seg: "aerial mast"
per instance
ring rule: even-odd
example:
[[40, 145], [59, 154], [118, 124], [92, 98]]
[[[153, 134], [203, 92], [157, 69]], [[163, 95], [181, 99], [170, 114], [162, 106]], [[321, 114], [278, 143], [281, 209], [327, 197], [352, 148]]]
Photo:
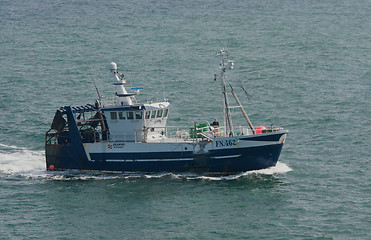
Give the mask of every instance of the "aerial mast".
[[[133, 105], [132, 99], [130, 97], [135, 95], [137, 94], [128, 93], [125, 88], [124, 85], [126, 82], [123, 77], [123, 76], [124, 75], [120, 76], [117, 70], [117, 64], [114, 62], [113, 61], [110, 65], [110, 70], [113, 75], [114, 81], [113, 85], [116, 85], [116, 91], [117, 89], [116, 95], [117, 95], [119, 99], [117, 103], [117, 105], [122, 106]], [[120, 78], [121, 76], [121, 80]]]
[[233, 127], [231, 118], [230, 111], [229, 103], [226, 89], [226, 85], [225, 81], [226, 77], [226, 73], [227, 69], [232, 69], [234, 65], [234, 61], [230, 60], [225, 60], [224, 58], [229, 54], [223, 50], [225, 49], [221, 49], [216, 55], [221, 57], [220, 70], [221, 68], [221, 70], [219, 78], [221, 79], [222, 92], [223, 96], [223, 119], [225, 128], [224, 133], [225, 136], [232, 136], [234, 135], [233, 131]]

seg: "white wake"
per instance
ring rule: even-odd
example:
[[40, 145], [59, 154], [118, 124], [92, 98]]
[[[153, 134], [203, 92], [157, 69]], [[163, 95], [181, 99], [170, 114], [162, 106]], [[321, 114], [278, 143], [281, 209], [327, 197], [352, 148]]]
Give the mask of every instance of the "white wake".
[[45, 171], [45, 158], [44, 151], [37, 151], [26, 149], [26, 148], [10, 145], [0, 144], [0, 172], [7, 174], [19, 174], [29, 172], [40, 172]]
[[234, 180], [254, 175], [266, 175], [283, 174], [292, 171], [292, 169], [284, 163], [278, 161], [276, 165], [276, 166], [265, 169], [249, 171], [237, 174], [225, 176], [220, 176], [216, 177], [212, 176], [200, 176], [188, 177], [188, 179], [199, 179], [216, 181], [225, 180]]

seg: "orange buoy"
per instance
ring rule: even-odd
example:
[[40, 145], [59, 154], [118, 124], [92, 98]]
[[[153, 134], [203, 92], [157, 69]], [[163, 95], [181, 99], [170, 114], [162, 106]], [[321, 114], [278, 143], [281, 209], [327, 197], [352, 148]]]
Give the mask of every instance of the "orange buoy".
[[266, 130], [267, 128], [264, 126], [258, 126], [256, 129], [256, 134], [262, 134], [262, 130]]
[[50, 170], [54, 170], [55, 166], [54, 165], [50, 165], [49, 168]]

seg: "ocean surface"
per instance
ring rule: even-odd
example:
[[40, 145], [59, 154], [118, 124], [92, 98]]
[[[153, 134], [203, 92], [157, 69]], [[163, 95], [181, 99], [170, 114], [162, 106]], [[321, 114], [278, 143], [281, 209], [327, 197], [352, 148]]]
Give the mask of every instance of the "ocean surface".
[[[69, 0], [0, 0], [0, 239], [364, 239], [371, 239], [371, 17], [371, 0], [294, 1], [251, 0], [159, 1], [147, 0], [127, 1]], [[94, 82], [102, 95], [109, 97], [115, 92], [109, 72], [109, 63], [115, 61], [131, 86], [145, 88], [137, 98], [139, 102], [167, 98], [173, 105], [169, 122], [170, 126], [192, 126], [194, 121], [222, 119], [220, 83], [213, 80], [214, 73], [218, 72], [219, 59], [215, 53], [222, 48], [229, 52], [229, 58], [235, 61], [235, 68], [227, 73], [229, 81], [236, 86], [241, 82], [253, 98], [248, 99], [237, 86], [236, 91], [255, 126], [272, 124], [289, 129], [289, 134], [277, 166], [269, 169], [221, 177], [184, 174], [115, 174], [72, 172], [47, 172], [45, 168], [44, 141], [55, 111], [59, 106], [92, 104], [97, 97]], [[244, 120], [236, 110], [234, 124], [242, 124]]]

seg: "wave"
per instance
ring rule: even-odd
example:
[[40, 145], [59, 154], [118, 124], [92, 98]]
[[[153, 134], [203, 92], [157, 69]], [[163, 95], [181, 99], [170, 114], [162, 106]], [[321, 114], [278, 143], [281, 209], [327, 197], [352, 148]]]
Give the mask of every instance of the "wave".
[[283, 174], [292, 171], [292, 169], [284, 163], [278, 161], [276, 166], [265, 169], [251, 171], [230, 175], [215, 176], [186, 173], [168, 173], [170, 172], [148, 174], [144, 173], [115, 173], [97, 172], [75, 171], [50, 172], [45, 170], [45, 158], [44, 151], [36, 151], [11, 145], [0, 144], [0, 173], [10, 176], [21, 176], [28, 179], [67, 180], [105, 180], [122, 178], [120, 179], [135, 179], [139, 178], [150, 179], [158, 179], [163, 178], [193, 180], [207, 180], [211, 181], [234, 180], [255, 175], [266, 175]]
[[213, 177], [215, 176], [202, 176], [188, 177], [188, 179], [199, 179], [216, 181], [225, 180], [234, 180], [247, 177], [247, 176], [260, 175], [266, 175], [283, 174], [292, 171], [292, 169], [284, 163], [278, 161], [276, 165], [272, 167], [265, 169], [249, 171], [244, 172], [232, 175]]
[[0, 172], [7, 174], [11, 174], [18, 173], [35, 171], [39, 172], [40, 171], [45, 170], [45, 158], [44, 151], [38, 151], [30, 150], [26, 148], [10, 145], [0, 144]]

